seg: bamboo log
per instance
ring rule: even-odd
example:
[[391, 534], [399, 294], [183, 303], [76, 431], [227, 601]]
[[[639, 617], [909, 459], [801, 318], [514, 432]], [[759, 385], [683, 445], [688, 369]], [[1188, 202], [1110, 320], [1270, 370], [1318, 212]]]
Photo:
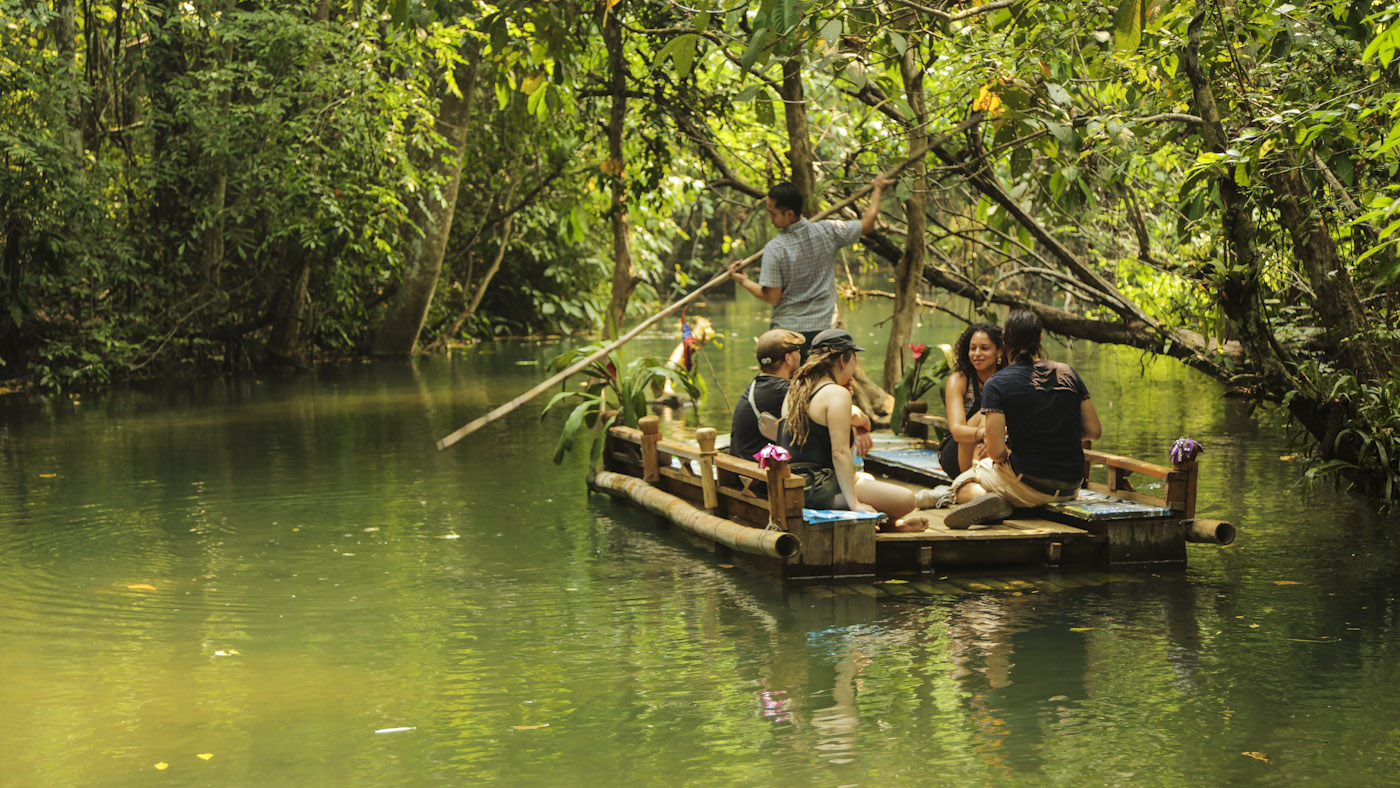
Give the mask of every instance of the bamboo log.
[[[532, 388], [523, 394], [465, 425], [437, 442], [438, 449], [443, 450], [484, 426], [503, 417], [540, 394], [606, 356], [661, 320], [679, 311], [705, 293], [730, 279], [729, 272], [726, 268], [702, 286], [639, 324], [615, 341]], [[984, 117], [984, 112], [976, 112], [965, 121], [927, 144], [894, 167], [882, 173], [880, 177], [893, 178], [910, 165], [926, 156], [929, 151], [979, 123]], [[815, 214], [809, 221], [820, 221], [840, 211], [870, 191], [872, 185], [868, 184], [846, 198]], [[739, 261], [740, 270], [762, 257], [762, 250]]]
[[684, 530], [741, 552], [783, 559], [795, 556], [800, 548], [800, 540], [791, 533], [743, 526], [701, 510], [679, 498], [649, 485], [638, 478], [608, 471], [598, 471], [589, 481], [590, 487], [601, 492], [628, 499], [649, 511], [668, 520]]
[[1231, 523], [1217, 520], [1195, 519], [1181, 520], [1185, 533], [1186, 541], [1194, 543], [1228, 545], [1234, 542], [1236, 534], [1236, 528]]

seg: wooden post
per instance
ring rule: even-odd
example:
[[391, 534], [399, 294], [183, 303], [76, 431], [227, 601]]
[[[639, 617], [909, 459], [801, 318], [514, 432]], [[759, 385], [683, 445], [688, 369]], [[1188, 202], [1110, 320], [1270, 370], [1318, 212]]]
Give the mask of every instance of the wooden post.
[[[1092, 463], [1086, 455], [1084, 465], [1084, 480], [1082, 486], [1087, 489], [1089, 483], [1090, 475]], [[1084, 450], [1092, 450], [1092, 440], [1082, 440], [1082, 446]], [[1110, 478], [1110, 485], [1113, 483]]]
[[769, 526], [784, 531], [791, 531], [787, 520], [787, 506], [785, 484], [786, 480], [791, 476], [787, 461], [770, 460], [767, 469], [768, 478], [767, 482], [770, 519]]
[[1172, 470], [1166, 479], [1165, 502], [1167, 506], [1180, 513], [1183, 518], [1193, 518], [1195, 513], [1198, 466], [1196, 460], [1192, 459], [1181, 463], [1173, 463]]
[[656, 484], [660, 479], [657, 447], [660, 438], [659, 429], [659, 416], [644, 416], [639, 421], [639, 426], [642, 432], [641, 445], [643, 472], [643, 480], [650, 484]]
[[1134, 471], [1114, 466], [1110, 466], [1109, 471], [1109, 486], [1110, 492], [1126, 491], [1131, 492], [1136, 492], [1128, 477]]
[[718, 499], [717, 482], [714, 471], [715, 463], [715, 445], [717, 434], [715, 428], [701, 428], [696, 430], [695, 436], [700, 449], [700, 482], [702, 490], [703, 509], [712, 512], [718, 507]]
[[903, 423], [900, 426], [902, 434], [908, 437], [924, 440], [929, 440], [928, 425], [913, 422], [909, 417], [911, 413], [926, 413], [928, 409], [928, 402], [907, 402], [901, 417]]

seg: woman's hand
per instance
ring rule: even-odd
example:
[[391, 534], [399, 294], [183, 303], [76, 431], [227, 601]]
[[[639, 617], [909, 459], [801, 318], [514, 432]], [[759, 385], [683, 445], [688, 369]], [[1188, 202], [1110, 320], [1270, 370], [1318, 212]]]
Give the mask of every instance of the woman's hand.
[[869, 504], [858, 502], [851, 507], [851, 511], [873, 513], [877, 511], [874, 507]]

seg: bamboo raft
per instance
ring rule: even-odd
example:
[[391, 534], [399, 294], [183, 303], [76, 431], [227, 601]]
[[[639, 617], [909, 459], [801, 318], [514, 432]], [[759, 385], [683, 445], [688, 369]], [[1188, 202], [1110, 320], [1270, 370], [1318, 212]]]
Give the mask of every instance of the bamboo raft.
[[[803, 478], [791, 472], [786, 462], [774, 461], [767, 467], [716, 450], [716, 431], [705, 427], [695, 432], [697, 445], [661, 438], [657, 416], [641, 418], [639, 428], [611, 427], [605, 439], [602, 468], [589, 476], [589, 487], [653, 513], [722, 551], [747, 555], [788, 581], [831, 581], [903, 574], [921, 575], [985, 569], [1025, 571], [1093, 570], [1126, 565], [1178, 565], [1186, 563], [1187, 543], [1230, 544], [1236, 531], [1229, 522], [1195, 519], [1198, 468], [1195, 460], [1166, 467], [1086, 448], [1086, 480], [1093, 465], [1107, 467], [1107, 483], [1087, 482], [1080, 501], [1017, 511], [1003, 523], [953, 531], [942, 524], [948, 510], [920, 510], [931, 525], [922, 533], [880, 533], [878, 516], [851, 512], [817, 512], [802, 509]], [[883, 440], [866, 457], [866, 471], [915, 489], [947, 482], [928, 436], [943, 421], [926, 413], [925, 403], [911, 403], [905, 424], [906, 441]], [[1161, 497], [1136, 490], [1128, 477], [1135, 473], [1163, 481]], [[754, 495], [755, 482], [766, 484], [766, 494]]]

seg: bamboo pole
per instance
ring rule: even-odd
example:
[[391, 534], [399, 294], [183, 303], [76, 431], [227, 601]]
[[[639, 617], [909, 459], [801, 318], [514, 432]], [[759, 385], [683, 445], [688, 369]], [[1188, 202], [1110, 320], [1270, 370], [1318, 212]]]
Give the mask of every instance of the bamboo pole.
[[[443, 450], [479, 429], [509, 414], [520, 406], [625, 344], [656, 323], [676, 313], [708, 291], [729, 280], [729, 272], [727, 268], [702, 286], [642, 322], [612, 343], [539, 384], [528, 391], [458, 429], [437, 442], [438, 449]], [[927, 144], [894, 167], [882, 173], [880, 177], [893, 178], [913, 163], [923, 158], [929, 151], [980, 122], [984, 113], [976, 112], [967, 120]], [[872, 184], [868, 184], [846, 198], [811, 217], [810, 221], [820, 221], [852, 204], [871, 190]], [[763, 256], [760, 250], [738, 262], [740, 270]]]
[[701, 510], [680, 498], [649, 485], [635, 477], [608, 471], [597, 471], [588, 483], [593, 489], [633, 501], [645, 509], [668, 520], [680, 528], [741, 552], [785, 559], [797, 554], [800, 548], [800, 540], [794, 534], [779, 531], [745, 526]]

